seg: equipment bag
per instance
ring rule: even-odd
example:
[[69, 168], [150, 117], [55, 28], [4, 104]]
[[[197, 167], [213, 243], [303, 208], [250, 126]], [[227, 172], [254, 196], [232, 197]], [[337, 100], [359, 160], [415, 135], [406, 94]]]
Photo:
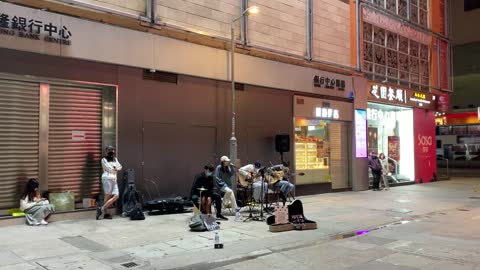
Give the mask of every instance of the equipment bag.
[[130, 212], [130, 219], [133, 220], [145, 220], [145, 216], [142, 210], [142, 208], [140, 204], [137, 204], [135, 208]]

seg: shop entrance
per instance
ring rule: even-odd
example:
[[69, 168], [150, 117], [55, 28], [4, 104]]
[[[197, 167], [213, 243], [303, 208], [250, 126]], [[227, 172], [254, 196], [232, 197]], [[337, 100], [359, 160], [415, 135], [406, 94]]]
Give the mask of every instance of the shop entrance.
[[[379, 156], [382, 152], [388, 161], [389, 167], [388, 178], [390, 183], [414, 182], [415, 170], [414, 141], [413, 118], [413, 109], [409, 108], [373, 103], [368, 103], [367, 115], [368, 123], [368, 152], [375, 151]], [[370, 179], [372, 179], [371, 172]]]
[[301, 118], [296, 117], [295, 120], [295, 147], [296, 173], [301, 176], [296, 178], [296, 185], [305, 185], [331, 182], [332, 189], [341, 189], [350, 187], [348, 165], [349, 161], [348, 154], [348, 126], [347, 122], [324, 120]]

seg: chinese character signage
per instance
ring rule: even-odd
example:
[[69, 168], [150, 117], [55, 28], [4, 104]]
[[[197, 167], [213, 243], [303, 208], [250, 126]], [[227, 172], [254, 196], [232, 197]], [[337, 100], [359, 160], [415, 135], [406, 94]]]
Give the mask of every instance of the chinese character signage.
[[416, 91], [411, 90], [403, 88], [399, 86], [388, 85], [379, 83], [370, 82], [368, 85], [368, 100], [370, 101], [383, 103], [395, 105], [401, 105], [413, 107], [417, 107], [421, 108], [435, 110], [436, 101], [436, 96], [426, 92]]
[[10, 14], [0, 13], [0, 35], [16, 36], [16, 37], [34, 40], [42, 40], [46, 42], [55, 43], [68, 46], [71, 45], [71, 41], [72, 33], [65, 25], [55, 25], [51, 22], [38, 20], [35, 18], [29, 18], [18, 16], [15, 14]]
[[315, 112], [315, 116], [319, 118], [335, 119], [339, 119], [339, 110], [325, 107], [317, 107]]
[[340, 91], [344, 91], [346, 86], [346, 84], [345, 80], [326, 76], [320, 76], [316, 75], [318, 76], [314, 76], [314, 86], [316, 87], [320, 87], [328, 89], [335, 89]]

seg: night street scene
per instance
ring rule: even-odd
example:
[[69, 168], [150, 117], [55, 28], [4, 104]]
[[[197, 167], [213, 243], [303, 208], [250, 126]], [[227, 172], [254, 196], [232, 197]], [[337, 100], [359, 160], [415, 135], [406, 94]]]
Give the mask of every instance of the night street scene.
[[0, 0], [0, 270], [211, 270], [480, 270], [480, 29], [480, 0]]

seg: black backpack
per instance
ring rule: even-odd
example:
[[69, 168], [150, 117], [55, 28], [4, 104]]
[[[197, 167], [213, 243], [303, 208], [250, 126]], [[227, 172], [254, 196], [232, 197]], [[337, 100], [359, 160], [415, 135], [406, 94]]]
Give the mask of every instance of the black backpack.
[[141, 204], [137, 204], [130, 213], [130, 215], [129, 215], [131, 220], [145, 220], [145, 216], [142, 210], [142, 208]]
[[130, 216], [131, 212], [136, 209], [140, 204], [140, 211], [142, 208], [143, 202], [143, 198], [141, 194], [135, 187], [135, 174], [133, 169], [126, 169], [124, 176], [124, 180], [126, 183], [126, 187], [123, 193], [122, 198], [122, 210], [125, 216]]

